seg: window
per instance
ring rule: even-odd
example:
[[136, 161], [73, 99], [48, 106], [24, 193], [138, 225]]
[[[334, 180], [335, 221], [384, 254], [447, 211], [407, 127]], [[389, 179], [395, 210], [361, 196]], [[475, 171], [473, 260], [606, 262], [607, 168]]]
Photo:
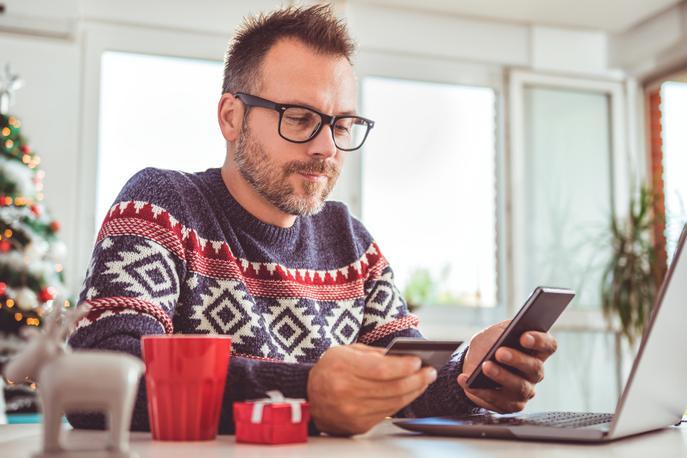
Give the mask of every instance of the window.
[[520, 189], [522, 194], [519, 232], [523, 235], [521, 242], [523, 266], [517, 273], [522, 289], [528, 292], [540, 285], [571, 287], [577, 292], [574, 304], [582, 308], [599, 308], [599, 290], [603, 271], [609, 258], [607, 234], [610, 220], [612, 200], [610, 100], [607, 94], [601, 92], [529, 85], [524, 88], [525, 118], [524, 180]]
[[225, 154], [225, 144], [216, 120], [216, 108], [221, 92], [222, 62], [107, 51], [103, 54], [101, 64], [100, 123], [99, 129], [95, 226], [97, 230], [116, 196], [128, 179], [139, 170], [149, 166], [193, 172], [222, 165]]
[[512, 152], [510, 165], [512, 217], [513, 300], [518, 305], [538, 285], [567, 287], [576, 291], [576, 298], [558, 323], [580, 329], [597, 329], [606, 326], [601, 313], [600, 295], [601, 279], [610, 257], [609, 228], [613, 211], [627, 209], [628, 194], [629, 160], [623, 139], [624, 126], [622, 85], [616, 82], [556, 76], [514, 70], [510, 77], [511, 110], [510, 115]]
[[687, 182], [684, 177], [687, 170], [687, 134], [684, 127], [687, 116], [687, 82], [669, 81], [661, 84], [663, 155], [663, 173], [666, 221], [666, 247], [669, 259], [671, 259], [684, 224], [687, 223]]
[[394, 270], [397, 284], [403, 293], [410, 287], [422, 282], [430, 291], [427, 302], [473, 306], [493, 306], [497, 304], [496, 163], [496, 96], [494, 90], [490, 88], [366, 76], [362, 81], [363, 112], [377, 122], [368, 139], [362, 157], [362, 218]]

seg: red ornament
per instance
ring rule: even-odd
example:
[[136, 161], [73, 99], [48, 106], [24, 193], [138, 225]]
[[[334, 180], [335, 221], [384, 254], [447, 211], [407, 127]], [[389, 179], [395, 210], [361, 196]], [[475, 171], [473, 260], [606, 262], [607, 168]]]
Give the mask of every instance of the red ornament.
[[11, 249], [11, 243], [7, 240], [4, 240], [0, 241], [0, 252], [5, 253], [9, 252]]
[[6, 288], [7, 286], [5, 282], [0, 282], [0, 296], [4, 295], [6, 292]]
[[22, 145], [20, 149], [24, 154], [29, 154], [31, 150], [30, 149], [28, 145]]
[[38, 296], [38, 299], [42, 302], [46, 302], [51, 300], [54, 299], [55, 295], [55, 290], [53, 287], [49, 286], [50, 287], [43, 288], [40, 292]]
[[39, 205], [33, 204], [30, 208], [32, 212], [35, 216], [40, 216], [41, 212]]
[[50, 227], [54, 233], [59, 231], [61, 227], [60, 223], [56, 220], [55, 220], [50, 223]]

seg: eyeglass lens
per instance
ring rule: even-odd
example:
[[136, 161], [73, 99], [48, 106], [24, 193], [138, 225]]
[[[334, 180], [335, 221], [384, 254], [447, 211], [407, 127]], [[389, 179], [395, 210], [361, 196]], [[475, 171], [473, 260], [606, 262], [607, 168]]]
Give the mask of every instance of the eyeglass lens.
[[[290, 107], [285, 109], [282, 115], [280, 127], [280, 132], [286, 139], [298, 142], [304, 142], [312, 138], [320, 127], [322, 120], [319, 114], [306, 108], [298, 107]], [[363, 120], [355, 116], [339, 118], [332, 127], [333, 137], [337, 148], [344, 149], [354, 149], [359, 147], [364, 140], [368, 129], [367, 123]]]

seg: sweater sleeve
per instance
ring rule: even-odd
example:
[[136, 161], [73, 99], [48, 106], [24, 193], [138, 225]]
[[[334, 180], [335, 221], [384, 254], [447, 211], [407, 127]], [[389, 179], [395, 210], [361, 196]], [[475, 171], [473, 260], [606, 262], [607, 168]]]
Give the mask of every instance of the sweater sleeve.
[[[386, 347], [395, 337], [407, 337], [424, 338], [418, 329], [419, 319], [409, 312], [407, 305], [395, 284], [393, 272], [384, 257], [380, 257], [370, 269], [371, 274], [365, 285], [366, 295], [362, 330], [358, 341], [365, 344], [381, 347]], [[472, 414], [482, 410], [469, 400], [457, 382], [457, 377], [461, 373], [466, 349], [453, 354], [449, 361], [439, 372], [436, 381], [418, 398], [399, 412], [396, 416], [409, 417], [417, 417]]]

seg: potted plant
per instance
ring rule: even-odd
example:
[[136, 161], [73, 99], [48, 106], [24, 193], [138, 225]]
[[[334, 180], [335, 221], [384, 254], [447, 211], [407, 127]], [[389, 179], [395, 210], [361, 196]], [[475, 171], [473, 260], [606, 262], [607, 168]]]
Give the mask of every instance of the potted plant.
[[602, 277], [602, 307], [604, 315], [611, 326], [617, 320], [620, 332], [633, 345], [637, 337], [641, 336], [648, 321], [657, 292], [659, 275], [657, 275], [656, 251], [653, 238], [655, 218], [652, 209], [653, 200], [652, 193], [646, 186], [641, 186], [639, 195], [630, 199], [628, 216], [621, 220], [614, 213], [610, 224], [612, 255]]

